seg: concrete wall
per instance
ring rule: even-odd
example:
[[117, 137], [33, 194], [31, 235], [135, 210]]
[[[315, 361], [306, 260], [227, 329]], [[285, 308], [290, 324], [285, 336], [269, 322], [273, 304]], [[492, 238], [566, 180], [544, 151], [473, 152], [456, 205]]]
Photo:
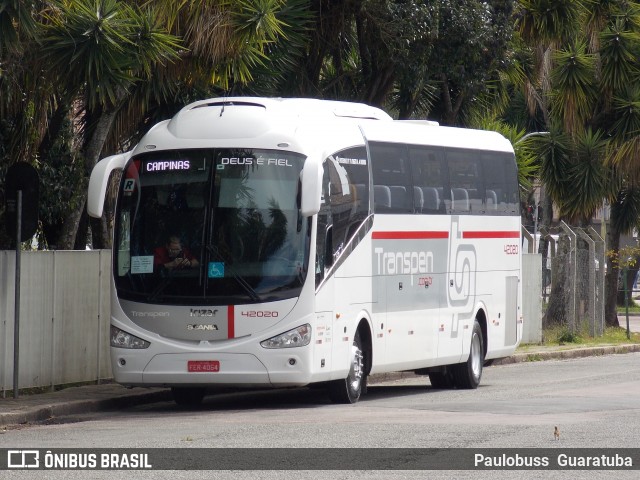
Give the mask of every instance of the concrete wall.
[[542, 341], [542, 258], [541, 254], [522, 254], [522, 290], [523, 332], [522, 343], [538, 343]]
[[[107, 250], [92, 251], [54, 251], [22, 252], [21, 257], [19, 373], [19, 388], [42, 387], [71, 383], [93, 381], [111, 377], [108, 342], [110, 315], [110, 272], [111, 252]], [[0, 251], [0, 390], [4, 392], [13, 388], [13, 360], [15, 284], [15, 251]]]

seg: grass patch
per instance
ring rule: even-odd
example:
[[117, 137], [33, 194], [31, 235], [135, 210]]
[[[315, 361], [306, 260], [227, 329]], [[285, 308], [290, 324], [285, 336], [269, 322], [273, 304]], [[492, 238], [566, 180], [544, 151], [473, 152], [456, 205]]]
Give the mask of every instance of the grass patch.
[[[629, 314], [632, 315], [636, 315], [640, 314], [640, 305], [639, 305], [634, 301], [633, 305], [629, 305], [628, 310]], [[624, 317], [626, 313], [626, 310], [624, 306], [618, 306], [617, 309], [617, 313], [619, 317], [622, 316]]]
[[574, 348], [583, 347], [609, 345], [619, 345], [633, 343], [640, 344], [640, 333], [631, 332], [631, 339], [627, 338], [626, 328], [622, 327], [606, 327], [602, 336], [592, 337], [585, 328], [577, 332], [572, 332], [564, 326], [557, 326], [547, 328], [543, 330], [543, 341], [539, 344], [522, 344], [518, 350], [525, 351], [539, 346]]
[[542, 361], [543, 359], [541, 355], [537, 354], [528, 354], [525, 361], [528, 362], [535, 362]]

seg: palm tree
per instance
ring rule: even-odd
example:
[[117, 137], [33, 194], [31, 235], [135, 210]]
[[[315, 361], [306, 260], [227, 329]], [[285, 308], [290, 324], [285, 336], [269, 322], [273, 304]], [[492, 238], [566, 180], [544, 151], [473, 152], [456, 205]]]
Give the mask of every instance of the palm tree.
[[[162, 106], [174, 105], [194, 91], [205, 91], [214, 88], [225, 91], [237, 83], [248, 83], [252, 78], [252, 71], [264, 62], [265, 48], [283, 36], [285, 25], [277, 15], [288, 6], [280, 0], [215, 0], [175, 2], [166, 0], [143, 0], [127, 2], [112, 0], [57, 0], [47, 12], [43, 23], [43, 49], [49, 59], [48, 72], [51, 83], [57, 86], [56, 101], [74, 120], [74, 124], [82, 139], [77, 151], [84, 164], [85, 180], [107, 145], [109, 149], [130, 148], [145, 125], [153, 121], [153, 114], [173, 114], [176, 108]], [[67, 216], [58, 248], [84, 247], [86, 223], [79, 221], [85, 214], [86, 188], [79, 188], [72, 215]]]
[[11, 129], [8, 136], [14, 139], [5, 145], [8, 149], [7, 156], [13, 160], [29, 160], [29, 147], [18, 140], [31, 135], [30, 128], [34, 123], [34, 116], [38, 114], [32, 107], [31, 103], [34, 83], [38, 78], [29, 67], [36, 60], [31, 49], [35, 43], [37, 36], [37, 23], [32, 14], [33, 9], [42, 3], [37, 1], [5, 0], [0, 11], [0, 119], [9, 124], [2, 127]]
[[[57, 86], [56, 98], [63, 115], [73, 115], [77, 133], [82, 135], [77, 154], [84, 165], [84, 178], [88, 179], [93, 166], [97, 163], [117, 113], [135, 83], [149, 79], [155, 66], [177, 59], [180, 43], [177, 38], [166, 33], [160, 28], [151, 10], [141, 10], [132, 5], [114, 0], [85, 0], [75, 1], [61, 0], [45, 13], [42, 25], [42, 50], [48, 61], [46, 71], [52, 83]], [[59, 248], [72, 248], [76, 244], [76, 237], [86, 198], [86, 183], [76, 192], [73, 211], [66, 217], [58, 243]], [[85, 235], [78, 236], [79, 245], [86, 245]]]
[[[624, 167], [623, 159], [635, 159], [631, 145], [637, 128], [629, 116], [623, 115], [622, 98], [630, 99], [626, 85], [632, 85], [638, 82], [638, 47], [637, 4], [621, 1], [595, 1], [591, 2], [538, 0], [521, 0], [517, 20], [519, 34], [533, 52], [536, 68], [521, 70], [537, 73], [522, 84], [525, 91], [533, 84], [535, 93], [525, 97], [535, 101], [535, 108], [541, 111], [545, 120], [544, 128], [551, 134], [537, 138], [537, 148], [542, 161], [541, 178], [549, 197], [558, 206], [562, 218], [577, 225], [589, 224], [594, 212], [606, 198], [613, 204], [612, 215], [634, 215], [635, 208], [619, 208], [616, 204], [636, 197], [621, 192], [629, 192], [630, 169]], [[607, 277], [607, 324], [616, 324], [615, 310], [616, 268], [610, 264]], [[618, 248], [620, 231], [638, 222], [638, 217], [612, 218], [612, 231], [609, 239], [611, 247]], [[550, 318], [558, 311], [551, 307], [548, 311]]]

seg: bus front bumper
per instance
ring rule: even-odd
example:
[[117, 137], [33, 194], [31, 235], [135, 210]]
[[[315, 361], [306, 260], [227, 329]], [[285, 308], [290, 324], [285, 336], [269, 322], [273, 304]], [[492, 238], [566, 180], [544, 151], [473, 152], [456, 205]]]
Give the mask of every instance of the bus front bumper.
[[270, 356], [267, 366], [253, 354], [239, 353], [180, 353], [155, 355], [146, 363], [139, 357], [133, 356], [128, 358], [123, 351], [120, 355], [112, 355], [112, 367], [115, 381], [126, 386], [201, 386], [270, 387], [303, 386], [309, 383], [310, 377], [302, 368], [302, 363], [289, 353], [281, 352], [283, 355]]

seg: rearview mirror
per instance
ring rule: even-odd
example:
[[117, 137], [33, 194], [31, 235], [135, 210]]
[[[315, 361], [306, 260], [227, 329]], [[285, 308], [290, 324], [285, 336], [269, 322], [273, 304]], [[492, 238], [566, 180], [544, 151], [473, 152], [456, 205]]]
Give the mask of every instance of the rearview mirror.
[[122, 170], [131, 155], [128, 151], [127, 153], [107, 157], [97, 163], [93, 169], [90, 177], [87, 202], [87, 212], [92, 217], [99, 218], [102, 216], [107, 186], [112, 170]]
[[305, 162], [301, 175], [301, 192], [300, 209], [301, 215], [307, 217], [312, 216], [318, 213], [320, 209], [322, 177], [322, 171], [320, 157], [313, 158], [309, 157]]

